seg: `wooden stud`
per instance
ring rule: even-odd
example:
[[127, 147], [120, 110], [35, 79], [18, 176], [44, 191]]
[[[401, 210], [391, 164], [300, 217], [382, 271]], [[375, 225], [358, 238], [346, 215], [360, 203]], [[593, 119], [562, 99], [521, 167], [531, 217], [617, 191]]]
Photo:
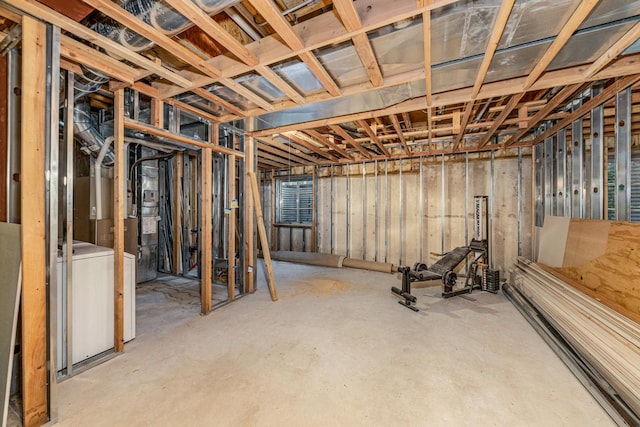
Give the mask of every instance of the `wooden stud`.
[[525, 104], [518, 109], [518, 120], [519, 118], [518, 127], [520, 129], [526, 129], [528, 124], [528, 108]]
[[164, 128], [164, 104], [160, 99], [156, 98], [151, 98], [151, 125], [157, 128], [162, 129]]
[[235, 155], [239, 157], [244, 157], [243, 153], [238, 151], [215, 145], [180, 135], [174, 134], [163, 129], [158, 129], [153, 126], [138, 122], [125, 118], [124, 123], [125, 128], [139, 131], [164, 138], [181, 143], [201, 148], [209, 148], [214, 151], [229, 155]]
[[126, 178], [125, 165], [124, 102], [124, 88], [114, 92], [114, 151], [115, 155], [114, 170], [113, 212], [114, 224], [114, 348], [117, 353], [124, 350], [124, 223], [125, 215], [124, 210], [126, 201], [125, 188]]
[[277, 295], [276, 284], [272, 264], [268, 242], [260, 200], [259, 192], [256, 175], [254, 172], [247, 172], [247, 176], [251, 187], [251, 194], [252, 194], [256, 217], [263, 255], [267, 272], [268, 285], [272, 301], [277, 301], [278, 297]]
[[172, 229], [173, 238], [172, 247], [172, 274], [177, 275], [182, 274], [182, 224], [183, 220], [182, 215], [182, 211], [183, 201], [182, 192], [184, 169], [183, 164], [184, 158], [182, 153], [179, 153], [174, 157], [173, 164], [174, 171], [172, 184], [173, 188], [172, 213], [173, 218]]
[[[247, 196], [251, 191], [251, 183], [245, 179], [244, 193], [246, 196], [243, 201], [244, 205], [244, 222], [245, 266], [245, 289], [248, 294], [254, 292], [256, 264], [255, 243], [255, 228], [254, 205], [254, 199]], [[254, 129], [254, 123], [253, 119], [245, 119], [245, 128], [249, 133], [245, 135], [244, 143], [245, 155], [245, 163], [244, 167], [245, 171], [253, 173], [256, 169], [256, 163], [254, 154], [255, 150], [255, 139], [250, 133]]]
[[[204, 315], [211, 311], [212, 301], [212, 149], [208, 147], [201, 150], [201, 160], [200, 175], [201, 193], [199, 197], [201, 201], [200, 220], [201, 228], [200, 232], [201, 260], [201, 285], [200, 289], [201, 297], [201, 314]], [[214, 144], [217, 142], [217, 125], [212, 125], [213, 130], [211, 137]]]
[[603, 68], [614, 60], [621, 53], [637, 40], [640, 38], [640, 22], [638, 22], [627, 32], [610, 47], [591, 64], [584, 73], [585, 80], [592, 77]]
[[[227, 256], [228, 260], [227, 287], [228, 296], [227, 297], [229, 301], [233, 301], [235, 297], [236, 267], [236, 237], [237, 215], [237, 210], [232, 207], [227, 216], [228, 220], [228, 252]], [[237, 165], [235, 156], [233, 155], [228, 156], [228, 169], [227, 173], [228, 189], [228, 201], [237, 200], [237, 182], [236, 171]]]
[[46, 69], [46, 29], [45, 25], [28, 16], [24, 16], [22, 22], [22, 56], [24, 65], [22, 70], [21, 115], [29, 120], [21, 120], [21, 139], [22, 143], [20, 172], [21, 188], [20, 200], [21, 210], [22, 294], [21, 298], [22, 334], [21, 348], [22, 356], [22, 386], [23, 422], [26, 427], [43, 425], [48, 421], [47, 320], [45, 185], [46, 181], [45, 150], [45, 124], [47, 119], [45, 115]]
[[355, 34], [352, 40], [354, 44], [357, 53], [374, 88], [382, 86], [384, 82], [381, 70], [370, 42], [366, 33]]

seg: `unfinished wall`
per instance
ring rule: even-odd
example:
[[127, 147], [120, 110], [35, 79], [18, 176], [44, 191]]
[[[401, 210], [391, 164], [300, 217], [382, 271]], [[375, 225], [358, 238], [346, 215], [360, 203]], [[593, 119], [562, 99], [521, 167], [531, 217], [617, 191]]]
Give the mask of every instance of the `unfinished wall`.
[[[493, 266], [504, 272], [513, 264], [518, 254], [531, 257], [531, 159], [528, 152], [520, 157], [515, 149], [509, 156], [492, 159], [489, 154], [449, 157], [435, 157], [407, 160], [396, 160], [318, 167], [316, 186], [316, 224], [317, 230], [316, 251], [341, 255], [353, 258], [392, 263], [396, 265], [412, 265], [419, 261], [430, 264], [439, 259], [430, 252], [440, 253], [468, 243], [473, 236], [473, 198], [477, 195], [489, 195], [491, 254]], [[278, 250], [302, 250], [301, 237], [294, 232], [290, 242], [289, 235], [280, 237]], [[262, 184], [264, 206], [270, 206], [272, 184], [267, 178]], [[268, 228], [271, 221], [265, 217]], [[307, 252], [309, 239], [305, 238]], [[271, 216], [270, 210], [265, 209], [265, 213]]]

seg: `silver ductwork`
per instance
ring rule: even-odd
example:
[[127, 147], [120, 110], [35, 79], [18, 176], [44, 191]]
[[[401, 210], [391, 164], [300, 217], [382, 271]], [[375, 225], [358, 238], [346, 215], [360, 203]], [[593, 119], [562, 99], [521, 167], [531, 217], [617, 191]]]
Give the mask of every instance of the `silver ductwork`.
[[[146, 23], [168, 36], [172, 36], [183, 31], [193, 24], [190, 20], [161, 0], [126, 0], [119, 5], [127, 11]], [[132, 30], [113, 20], [109, 20], [95, 24], [91, 29], [125, 46], [134, 51], [141, 51], [149, 49], [154, 46], [153, 42]], [[240, 2], [239, 0], [192, 0], [192, 2], [209, 15], [213, 15]]]
[[[90, 112], [90, 107], [88, 103], [75, 104], [74, 111], [74, 136], [83, 143], [84, 151], [88, 154], [97, 154], [105, 143], [105, 139], [94, 124]], [[105, 158], [113, 163], [114, 159], [113, 153], [110, 152], [105, 154]]]

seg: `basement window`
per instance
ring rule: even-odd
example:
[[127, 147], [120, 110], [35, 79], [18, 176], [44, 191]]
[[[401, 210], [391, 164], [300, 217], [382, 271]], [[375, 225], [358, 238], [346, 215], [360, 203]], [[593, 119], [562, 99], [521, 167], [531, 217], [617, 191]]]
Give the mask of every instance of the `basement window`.
[[281, 224], [312, 225], [313, 215], [313, 182], [311, 177], [297, 177], [295, 178], [280, 178], [276, 180], [276, 223]]

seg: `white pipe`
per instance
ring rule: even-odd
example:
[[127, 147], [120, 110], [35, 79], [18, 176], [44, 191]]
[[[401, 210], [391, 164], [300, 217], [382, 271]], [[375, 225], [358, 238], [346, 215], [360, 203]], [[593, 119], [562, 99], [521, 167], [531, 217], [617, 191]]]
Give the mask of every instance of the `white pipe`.
[[95, 186], [96, 208], [96, 219], [99, 220], [103, 219], [102, 210], [102, 191], [101, 178], [101, 168], [103, 160], [109, 148], [113, 142], [114, 138], [112, 136], [107, 138], [102, 146], [99, 153], [94, 165], [94, 178]]

